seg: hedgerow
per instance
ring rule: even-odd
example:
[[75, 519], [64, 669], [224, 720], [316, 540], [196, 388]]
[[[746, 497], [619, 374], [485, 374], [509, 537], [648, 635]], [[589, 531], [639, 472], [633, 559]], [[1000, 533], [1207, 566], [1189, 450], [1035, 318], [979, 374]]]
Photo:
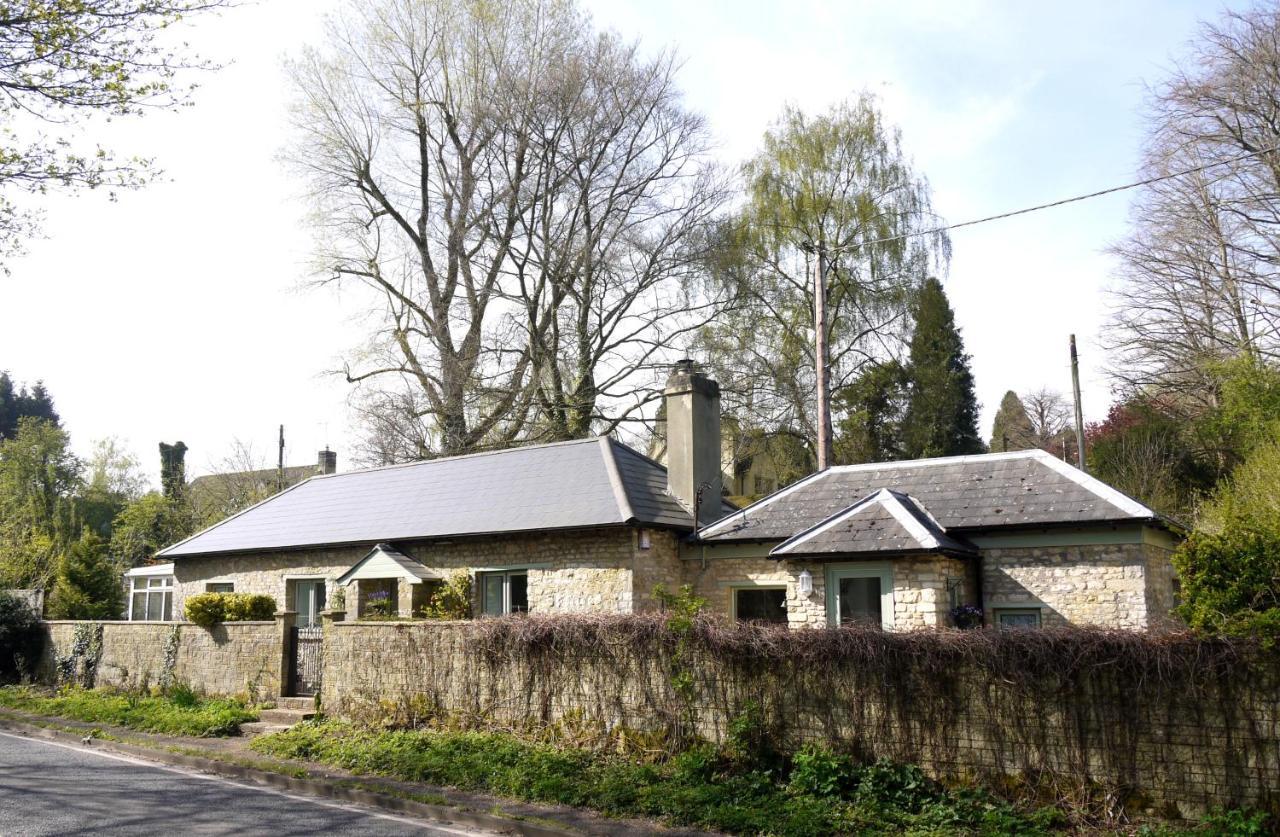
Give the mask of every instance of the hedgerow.
[[187, 620], [201, 627], [209, 628], [218, 623], [248, 621], [269, 621], [274, 618], [276, 603], [273, 597], [267, 595], [240, 593], [202, 593], [190, 597], [185, 601], [184, 614]]

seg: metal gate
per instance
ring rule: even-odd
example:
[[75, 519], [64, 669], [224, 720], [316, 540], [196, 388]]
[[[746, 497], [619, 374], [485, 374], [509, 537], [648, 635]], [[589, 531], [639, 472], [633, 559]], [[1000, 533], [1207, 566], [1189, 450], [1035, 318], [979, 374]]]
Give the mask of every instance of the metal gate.
[[296, 696], [311, 696], [318, 693], [321, 685], [322, 657], [322, 629], [320, 625], [293, 628], [291, 641], [292, 649], [292, 667], [290, 675], [290, 694]]

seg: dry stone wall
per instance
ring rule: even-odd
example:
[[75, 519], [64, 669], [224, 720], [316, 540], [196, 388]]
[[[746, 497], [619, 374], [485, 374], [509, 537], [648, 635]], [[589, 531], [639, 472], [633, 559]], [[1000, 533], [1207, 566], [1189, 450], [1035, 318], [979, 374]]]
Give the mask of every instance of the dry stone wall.
[[[282, 630], [278, 622], [227, 623], [207, 629], [187, 623], [46, 621], [47, 641], [38, 671], [41, 681], [55, 685], [59, 680], [59, 661], [74, 660], [76, 671], [83, 671], [86, 661], [93, 672], [90, 685], [138, 690], [173, 682], [186, 684], [200, 692], [216, 695], [242, 695], [254, 700], [270, 700], [280, 695], [282, 655]], [[100, 625], [101, 633], [100, 647], [77, 648], [77, 634], [95, 633]]]
[[[417, 725], [433, 723], [558, 733], [573, 741], [594, 738], [603, 745], [670, 746], [676, 731], [692, 729], [713, 740], [722, 740], [730, 721], [752, 703], [762, 708], [766, 727], [789, 748], [815, 741], [869, 759], [880, 757], [919, 764], [940, 779], [993, 782], [1004, 787], [1080, 792], [1103, 802], [1155, 815], [1194, 817], [1215, 806], [1280, 807], [1280, 671], [1274, 658], [1244, 661], [1168, 681], [1155, 677], [1133, 679], [1104, 659], [1069, 674], [1049, 663], [1038, 673], [1000, 671], [1000, 665], [1021, 665], [1020, 654], [1001, 659], [960, 651], [950, 662], [912, 651], [911, 640], [887, 635], [885, 656], [870, 664], [867, 659], [758, 658], [713, 653], [699, 646], [675, 660], [672, 643], [648, 633], [633, 641], [548, 641], [514, 652], [495, 647], [467, 623], [351, 624], [328, 625], [325, 641], [323, 703], [327, 712], [361, 721]], [[676, 667], [694, 674], [692, 695], [671, 686]]]

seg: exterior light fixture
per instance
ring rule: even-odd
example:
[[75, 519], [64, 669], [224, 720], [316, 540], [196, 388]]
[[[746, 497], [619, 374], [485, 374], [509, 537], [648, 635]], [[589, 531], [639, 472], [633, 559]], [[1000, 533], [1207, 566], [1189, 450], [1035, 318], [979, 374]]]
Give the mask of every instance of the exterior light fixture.
[[651, 548], [651, 539], [649, 530], [645, 529], [640, 529], [638, 533], [638, 547], [642, 550], [647, 550]]
[[807, 597], [811, 595], [813, 591], [813, 580], [811, 572], [807, 569], [801, 571], [798, 576], [797, 585], [799, 594], [803, 597]]

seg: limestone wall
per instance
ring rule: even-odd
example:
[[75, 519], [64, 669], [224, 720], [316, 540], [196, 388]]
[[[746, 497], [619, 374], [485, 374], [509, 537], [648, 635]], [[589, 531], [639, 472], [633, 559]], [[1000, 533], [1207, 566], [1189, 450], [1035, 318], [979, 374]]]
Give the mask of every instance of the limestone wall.
[[1068, 624], [1091, 625], [1140, 629], [1165, 620], [1172, 605], [1173, 571], [1168, 551], [1147, 543], [1037, 547], [991, 548], [983, 549], [982, 582], [988, 615], [1000, 608], [1040, 607], [1042, 623], [1047, 626]]
[[[282, 658], [282, 630], [277, 622], [253, 622], [229, 623], [206, 629], [187, 623], [137, 622], [46, 622], [47, 639], [38, 675], [44, 683], [58, 683], [58, 660], [72, 660], [71, 667], [84, 673], [86, 661], [90, 663], [92, 685], [141, 690], [168, 682], [185, 683], [200, 692], [217, 695], [245, 695], [255, 699], [271, 700], [279, 695]], [[100, 652], [92, 635], [101, 627]]]
[[[628, 527], [577, 532], [556, 532], [498, 537], [465, 538], [447, 542], [398, 542], [396, 547], [444, 577], [459, 569], [529, 568], [528, 591], [531, 612], [631, 612], [637, 600], [641, 608], [651, 603], [652, 584], [675, 580], [675, 537], [663, 531], [651, 530], [651, 549], [639, 549], [636, 530]], [[204, 591], [205, 584], [215, 579], [234, 581], [236, 591], [272, 595], [280, 607], [293, 610], [291, 579], [320, 578], [328, 580], [327, 595], [332, 598], [335, 580], [368, 553], [368, 546], [183, 558], [175, 561], [176, 613], [180, 613], [186, 597]], [[355, 589], [348, 591], [354, 605]]]
[[[1235, 661], [1230, 667], [1206, 667], [1186, 675], [1132, 676], [1130, 656], [1115, 661], [1089, 647], [1097, 658], [1081, 664], [1079, 652], [1038, 662], [1019, 652], [991, 653], [940, 640], [921, 653], [920, 637], [885, 635], [884, 650], [862, 657], [816, 661], [798, 653], [773, 659], [713, 652], [695, 644], [678, 662], [660, 640], [539, 642], [534, 648], [485, 644], [474, 637], [469, 623], [330, 624], [325, 640], [323, 702], [327, 712], [358, 720], [412, 725], [436, 722], [531, 731], [546, 730], [616, 746], [622, 740], [670, 742], [673, 731], [692, 728], [717, 741], [750, 700], [763, 709], [767, 728], [789, 747], [815, 741], [871, 759], [879, 756], [922, 765], [935, 776], [963, 781], [982, 780], [1017, 788], [1019, 782], [1044, 782], [1055, 791], [1105, 794], [1133, 810], [1169, 816], [1196, 816], [1213, 806], [1280, 806], [1280, 667], [1273, 658]], [[671, 687], [676, 667], [695, 675], [692, 696]]]

